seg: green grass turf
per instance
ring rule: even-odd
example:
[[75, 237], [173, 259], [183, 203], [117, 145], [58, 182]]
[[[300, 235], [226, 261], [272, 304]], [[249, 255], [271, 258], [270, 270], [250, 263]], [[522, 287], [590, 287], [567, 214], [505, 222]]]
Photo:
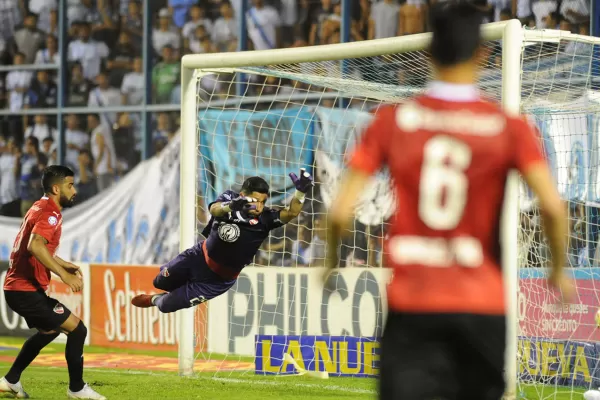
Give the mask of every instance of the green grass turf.
[[[295, 400], [307, 399], [321, 400], [339, 399], [346, 400], [376, 399], [376, 380], [365, 378], [333, 378], [326, 380], [294, 376], [258, 376], [251, 372], [210, 372], [197, 374], [193, 377], [186, 378], [180, 377], [174, 372], [158, 372], [134, 370], [115, 370], [86, 368], [84, 377], [86, 381], [110, 400], [163, 399], [230, 399], [253, 400], [278, 399]], [[53, 400], [66, 398], [68, 379], [67, 368], [31, 366], [22, 376], [22, 383], [33, 399]], [[585, 389], [573, 388], [564, 388], [540, 385], [521, 385], [519, 399], [568, 400], [580, 400]], [[86, 347], [86, 353], [140, 354], [167, 357], [175, 357], [177, 353], [140, 351], [117, 348]], [[44, 353], [64, 353], [64, 344], [52, 344], [44, 349]], [[19, 347], [24, 340], [19, 338], [0, 338], [0, 343]], [[0, 376], [10, 367], [9, 363], [0, 362]], [[16, 355], [17, 350], [1, 350], [0, 355]], [[212, 354], [211, 359], [223, 359]], [[12, 398], [6, 394], [4, 398]]]

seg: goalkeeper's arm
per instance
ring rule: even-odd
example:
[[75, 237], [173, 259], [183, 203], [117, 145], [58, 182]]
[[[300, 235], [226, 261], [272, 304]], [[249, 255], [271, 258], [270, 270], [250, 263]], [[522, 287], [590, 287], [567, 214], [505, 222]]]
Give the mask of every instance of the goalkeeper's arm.
[[298, 216], [302, 210], [306, 194], [314, 184], [312, 176], [303, 168], [301, 168], [299, 177], [294, 173], [290, 173], [289, 175], [296, 189], [294, 196], [289, 205], [289, 206], [280, 212], [280, 219], [283, 223], [287, 223]]

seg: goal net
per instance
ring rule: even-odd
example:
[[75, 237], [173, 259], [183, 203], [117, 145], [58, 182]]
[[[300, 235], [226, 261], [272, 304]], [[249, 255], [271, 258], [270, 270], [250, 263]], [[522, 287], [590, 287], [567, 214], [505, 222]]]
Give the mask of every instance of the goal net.
[[[363, 191], [352, 228], [341, 245], [341, 267], [331, 279], [335, 290], [324, 289], [320, 281], [325, 258], [325, 214], [336, 192], [345, 157], [380, 104], [400, 103], [423, 90], [430, 76], [427, 52], [428, 34], [359, 43], [261, 52], [187, 56], [183, 60], [181, 222], [182, 248], [202, 239], [200, 233], [209, 219], [207, 205], [228, 188], [238, 192], [245, 178], [261, 175], [270, 185], [269, 207], [278, 208], [288, 204], [295, 190], [287, 174], [305, 168], [315, 177], [315, 188], [309, 192], [300, 218], [271, 232], [251, 266], [244, 269], [231, 291], [201, 306], [201, 312], [183, 311], [180, 329], [180, 365], [182, 373], [217, 370], [221, 374], [292, 374], [299, 370], [324, 371], [333, 376], [375, 376], [378, 370], [379, 350], [377, 339], [381, 334], [386, 313], [385, 287], [391, 272], [382, 267], [382, 244], [395, 201], [385, 170], [375, 177]], [[495, 23], [483, 27], [486, 53], [479, 86], [489, 98], [502, 102], [510, 112], [526, 112], [542, 133], [543, 145], [570, 213], [569, 261], [575, 275], [578, 295], [572, 304], [559, 306], [555, 294], [544, 282], [549, 255], [542, 235], [536, 203], [524, 185], [513, 184], [505, 226], [505, 248], [507, 287], [514, 325], [508, 347], [507, 377], [512, 395], [522, 392], [529, 398], [553, 398], [556, 391], [576, 392], [590, 386], [600, 386], [597, 341], [600, 337], [593, 318], [600, 302], [595, 287], [598, 208], [597, 165], [598, 102], [594, 85], [598, 60], [593, 39], [559, 31], [526, 31], [513, 22], [506, 24]]]

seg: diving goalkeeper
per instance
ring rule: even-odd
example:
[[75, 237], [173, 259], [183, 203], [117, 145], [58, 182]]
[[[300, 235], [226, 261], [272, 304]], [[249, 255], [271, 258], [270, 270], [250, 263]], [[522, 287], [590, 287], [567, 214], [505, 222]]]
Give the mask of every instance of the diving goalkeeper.
[[302, 168], [299, 176], [293, 173], [289, 175], [296, 189], [294, 197], [289, 205], [281, 211], [265, 207], [269, 192], [269, 184], [261, 177], [252, 177], [245, 180], [240, 193], [228, 190], [221, 194], [209, 207], [211, 218], [202, 233], [206, 239], [189, 248], [161, 267], [153, 283], [156, 288], [168, 293], [151, 295], [143, 293], [132, 298], [133, 306], [145, 308], [156, 306], [162, 313], [168, 313], [200, 304], [227, 292], [234, 284], [238, 275], [244, 267], [251, 263], [262, 243], [268, 236], [270, 231], [282, 226], [297, 217], [302, 209], [307, 191], [314, 185], [313, 178]]

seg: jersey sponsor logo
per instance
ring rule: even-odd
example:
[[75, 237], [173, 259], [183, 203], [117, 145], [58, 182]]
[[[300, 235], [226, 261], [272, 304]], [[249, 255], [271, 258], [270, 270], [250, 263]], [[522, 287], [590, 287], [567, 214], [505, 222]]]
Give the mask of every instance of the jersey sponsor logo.
[[59, 315], [64, 313], [64, 307], [59, 303], [57, 304], [56, 304], [53, 310], [56, 314], [60, 314]]
[[253, 219], [252, 219], [249, 221], [250, 225], [254, 225], [258, 224], [258, 220], [255, 218]]
[[56, 217], [52, 216], [51, 215], [48, 219], [48, 223], [52, 226], [53, 226], [57, 225], [58, 221], [58, 219]]
[[219, 238], [224, 241], [231, 243], [237, 241], [240, 236], [240, 229], [238, 225], [232, 224], [224, 224], [218, 227], [218, 232]]

